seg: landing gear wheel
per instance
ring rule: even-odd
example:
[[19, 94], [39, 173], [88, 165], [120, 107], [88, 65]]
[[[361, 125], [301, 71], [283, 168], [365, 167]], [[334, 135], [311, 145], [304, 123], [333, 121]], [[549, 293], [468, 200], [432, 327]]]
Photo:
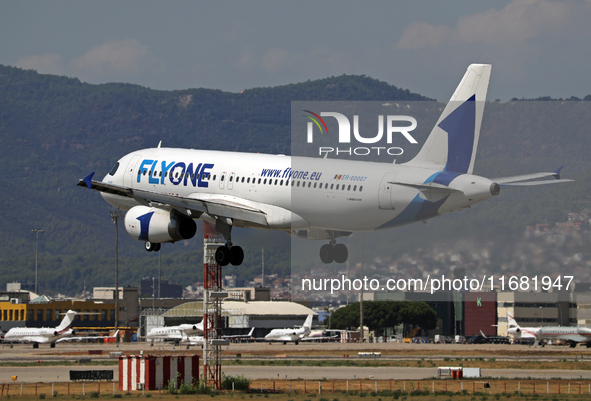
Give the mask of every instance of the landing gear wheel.
[[161, 244], [160, 243], [157, 243], [153, 244], [153, 251], [155, 252], [159, 252], [161, 248]]
[[229, 264], [231, 259], [231, 252], [229, 247], [224, 245], [217, 248], [215, 255], [215, 259], [217, 264], [221, 266], [225, 266]]
[[147, 241], [145, 243], [145, 250], [149, 252], [155, 251], [155, 248], [157, 244]]
[[33, 343], [33, 348], [35, 349], [39, 348], [39, 343]]
[[230, 259], [230, 263], [234, 266], [236, 266], [241, 265], [244, 259], [244, 253], [243, 249], [239, 246], [233, 246], [231, 247], [230, 248], [230, 255], [231, 253]]
[[320, 249], [320, 258], [323, 263], [328, 264], [332, 263], [334, 261], [335, 257], [334, 247], [333, 246], [329, 244], [324, 244]]
[[54, 343], [50, 343], [50, 348], [55, 348], [56, 344]]
[[334, 247], [334, 261], [337, 263], [344, 263], [347, 261], [348, 257], [348, 248], [343, 244], [336, 244]]

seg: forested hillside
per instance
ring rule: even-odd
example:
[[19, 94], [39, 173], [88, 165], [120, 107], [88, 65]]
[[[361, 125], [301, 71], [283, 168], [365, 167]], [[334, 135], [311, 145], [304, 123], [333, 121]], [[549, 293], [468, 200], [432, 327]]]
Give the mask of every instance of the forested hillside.
[[[90, 85], [71, 78], [40, 74], [0, 65], [0, 183], [1, 187], [0, 282], [34, 280], [34, 235], [30, 230], [38, 228], [45, 231], [40, 237], [40, 285], [42, 292], [72, 294], [93, 286], [113, 285], [115, 229], [108, 212], [110, 208], [97, 193], [76, 187], [78, 180], [94, 170], [101, 179], [116, 160], [126, 153], [163, 142], [164, 146], [290, 154], [290, 102], [297, 100], [359, 100], [402, 101], [429, 100], [421, 96], [364, 76], [342, 76], [271, 88], [248, 89], [239, 94], [207, 89], [190, 89], [179, 91], [157, 91], [135, 85], [123, 84]], [[375, 240], [376, 249], [391, 253], [436, 240], [438, 235], [484, 235], [519, 232], [525, 224], [537, 221], [561, 221], [571, 209], [589, 206], [590, 165], [587, 155], [590, 143], [588, 129], [591, 124], [590, 101], [555, 102], [533, 112], [525, 102], [492, 103], [487, 106], [477, 161], [477, 173], [493, 177], [553, 169], [565, 163], [564, 176], [577, 179], [577, 184], [511, 193], [472, 210], [434, 220], [427, 233], [419, 228], [395, 230]], [[286, 234], [251, 230], [238, 230], [235, 237], [245, 249], [245, 263], [238, 268], [228, 266], [223, 273], [250, 279], [260, 272], [260, 247], [265, 245], [266, 272], [290, 273], [290, 239]], [[188, 286], [202, 277], [201, 241], [196, 239], [162, 247], [163, 277]], [[140, 278], [157, 274], [158, 254], [144, 252], [141, 244], [120, 230], [120, 284], [137, 286]]]

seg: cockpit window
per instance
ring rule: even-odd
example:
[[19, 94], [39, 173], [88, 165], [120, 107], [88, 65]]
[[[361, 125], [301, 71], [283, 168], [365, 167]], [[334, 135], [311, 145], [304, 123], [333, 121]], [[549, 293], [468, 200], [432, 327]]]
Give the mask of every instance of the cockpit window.
[[119, 162], [117, 162], [112, 168], [109, 172], [108, 174], [112, 176], [114, 176], [117, 171], [119, 167]]

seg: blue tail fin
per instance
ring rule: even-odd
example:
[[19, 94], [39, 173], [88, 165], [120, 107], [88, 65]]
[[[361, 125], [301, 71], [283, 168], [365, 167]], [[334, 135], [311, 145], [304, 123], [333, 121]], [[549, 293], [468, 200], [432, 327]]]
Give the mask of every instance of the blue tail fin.
[[407, 164], [412, 166], [442, 171], [471, 174], [473, 170], [484, 106], [490, 75], [491, 65], [481, 64], [472, 64], [468, 68], [464, 76], [419, 153]]

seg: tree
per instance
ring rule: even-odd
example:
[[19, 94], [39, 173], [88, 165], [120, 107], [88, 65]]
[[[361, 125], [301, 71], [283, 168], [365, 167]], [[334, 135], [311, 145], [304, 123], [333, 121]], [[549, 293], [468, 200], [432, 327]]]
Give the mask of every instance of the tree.
[[[429, 330], [435, 328], [436, 324], [436, 313], [426, 302], [408, 301], [368, 301], [364, 303], [364, 323], [371, 331], [382, 332], [388, 328], [393, 328], [401, 323], [405, 323], [414, 326], [418, 326], [425, 330]], [[336, 310], [331, 316], [329, 329], [346, 329], [354, 327], [358, 327], [360, 315], [358, 301], [346, 307]]]

